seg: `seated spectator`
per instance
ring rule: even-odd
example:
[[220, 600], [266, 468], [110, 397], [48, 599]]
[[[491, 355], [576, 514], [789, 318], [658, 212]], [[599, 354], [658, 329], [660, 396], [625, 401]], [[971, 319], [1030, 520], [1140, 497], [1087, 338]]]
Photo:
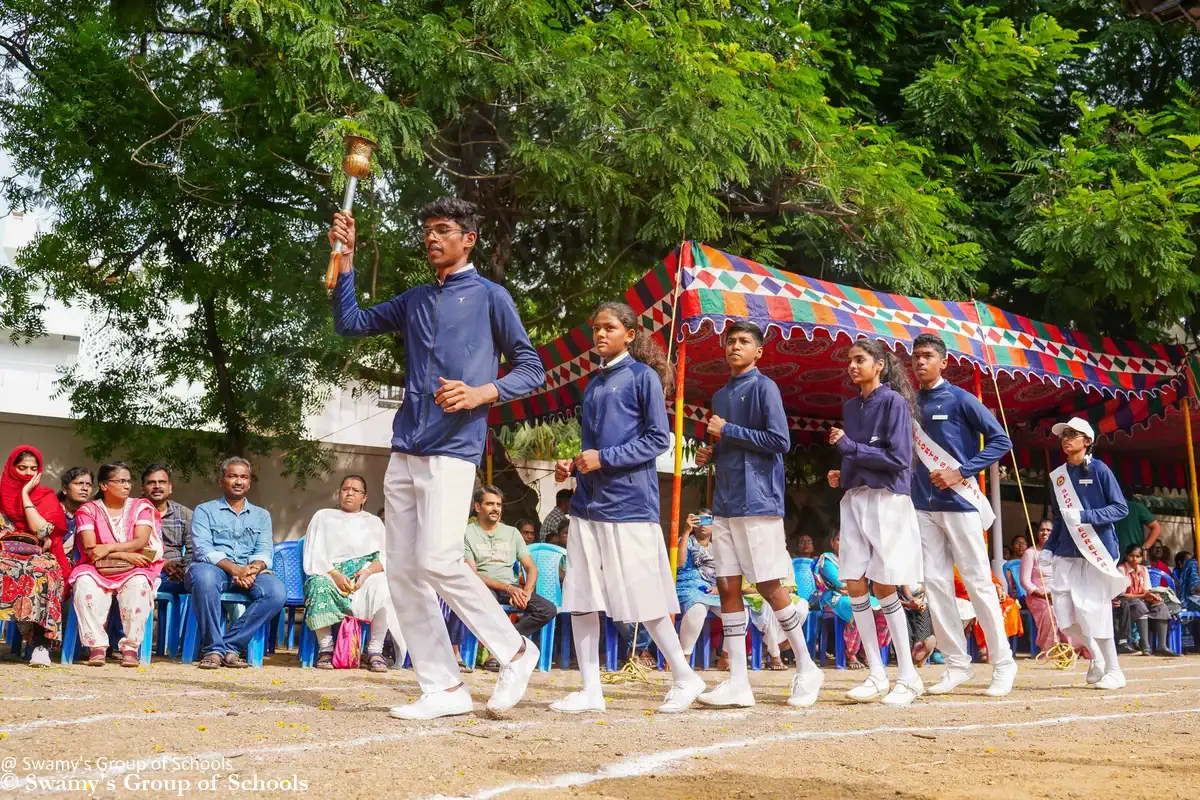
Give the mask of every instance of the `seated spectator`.
[[184, 592], [185, 571], [192, 558], [191, 528], [192, 510], [170, 499], [173, 492], [170, 470], [161, 464], [151, 464], [142, 471], [142, 496], [153, 503], [161, 518], [164, 555], [163, 578], [158, 590], [175, 594]]
[[538, 526], [532, 520], [526, 519], [520, 519], [517, 524], [517, 528], [521, 535], [527, 546], [535, 543], [537, 539]]
[[1011, 548], [1006, 544], [1002, 549], [1002, 560], [1006, 562], [1013, 559]]
[[78, 547], [75, 539], [76, 531], [75, 514], [82, 505], [91, 499], [94, 482], [94, 475], [89, 469], [82, 467], [72, 467], [65, 472], [61, 479], [62, 491], [57, 495], [64, 512], [67, 526], [63, 541], [63, 548], [67, 558], [73, 562], [78, 559]]
[[[192, 521], [193, 560], [186, 570], [185, 584], [192, 594], [192, 607], [197, 619], [202, 657], [198, 665], [200, 669], [241, 668], [251, 666], [243, 659], [246, 648], [260, 627], [274, 619], [283, 607], [286, 597], [286, 587], [270, 570], [273, 563], [273, 533], [270, 513], [246, 499], [252, 480], [251, 465], [246, 459], [234, 456], [225, 460], [220, 469], [221, 498], [203, 503], [195, 508]], [[225, 633], [221, 595], [224, 591], [245, 595], [249, 604], [244, 612]]]
[[936, 638], [933, 631], [931, 618], [923, 584], [913, 586], [899, 585], [897, 589], [904, 610], [912, 648], [911, 653], [914, 664], [920, 667], [936, 648]]
[[[986, 639], [981, 626], [977, 624], [974, 608], [957, 568], [954, 570], [954, 584], [961, 617], [964, 623], [965, 635], [971, 635], [972, 628], [981, 661], [989, 661]], [[1020, 607], [1016, 600], [1008, 594], [994, 572], [991, 577], [1002, 613], [1006, 638], [1019, 635], [1024, 632], [1020, 613]]]
[[1183, 551], [1176, 554], [1177, 571], [1176, 586], [1178, 596], [1185, 609], [1194, 612], [1200, 612], [1200, 568], [1196, 558], [1187, 552]]
[[1132, 643], [1132, 625], [1136, 622], [1140, 636], [1143, 656], [1154, 655], [1150, 632], [1152, 624], [1159, 639], [1161, 656], [1179, 656], [1167, 646], [1170, 614], [1166, 603], [1151, 588], [1148, 570], [1142, 563], [1143, 549], [1138, 545], [1128, 547], [1120, 570], [1129, 578], [1125, 592], [1113, 601], [1114, 608], [1117, 608], [1118, 640], [1123, 640], [1122, 650], [1127, 653], [1137, 652]]
[[797, 553], [796, 557], [805, 558], [813, 558], [815, 555], [815, 545], [812, 537], [807, 534], [801, 534], [797, 540]]
[[305, 623], [318, 637], [317, 669], [333, 669], [334, 635], [331, 627], [348, 616], [371, 622], [370, 636], [366, 646], [369, 669], [373, 672], [387, 673], [388, 665], [383, 656], [384, 641], [390, 629], [400, 649], [405, 649], [389, 593], [386, 567], [384, 526], [380, 519], [363, 510], [367, 495], [366, 480], [358, 475], [350, 475], [343, 478], [338, 495], [338, 507], [318, 510], [308, 526], [303, 553], [306, 578], [304, 586]]
[[567, 517], [569, 513], [570, 504], [573, 493], [570, 489], [558, 490], [556, 497], [556, 506], [547, 515], [542, 523], [539, 536], [541, 541], [547, 542], [551, 536], [558, 532], [561, 524]]
[[[533, 639], [538, 631], [557, 615], [557, 607], [551, 602], [535, 593], [538, 570], [521, 535], [516, 529], [502, 523], [503, 494], [496, 486], [484, 486], [475, 492], [473, 504], [478, 521], [468, 524], [464, 539], [464, 557], [468, 565], [475, 570], [500, 602], [514, 608], [521, 618], [514, 627], [521, 636]], [[496, 659], [490, 657], [483, 666], [490, 671], [499, 671], [500, 665]], [[523, 585], [517, 582], [516, 568], [519, 563], [526, 573]]]
[[636, 625], [636, 641], [634, 641], [635, 633], [635, 624], [627, 622], [616, 622], [618, 642], [618, 658], [621, 664], [630, 659], [636, 659], [641, 665], [647, 669], [653, 670], [657, 668], [657, 661], [650, 651], [651, 637], [647, 628], [640, 624]]
[[712, 532], [710, 524], [701, 524], [702, 517], [711, 522], [711, 512], [707, 509], [700, 509], [698, 514], [689, 514], [686, 519], [684, 533], [680, 536], [677, 557], [676, 590], [682, 616], [679, 630], [680, 642], [685, 656], [691, 656], [710, 613], [720, 618], [720, 598], [716, 588], [716, 569], [712, 546]]
[[[781, 645], [790, 649], [790, 644], [782, 630], [774, 613], [757, 590], [756, 585], [750, 584], [743, 575], [741, 585], [741, 591], [750, 622], [762, 633], [764, 646], [768, 654], [768, 670], [781, 671], [786, 669], [781, 657]], [[793, 576], [781, 579], [780, 583], [791, 590], [790, 596], [793, 605], [803, 604], [805, 615], [808, 609], [807, 602], [796, 594], [796, 584]]]
[[114, 594], [117, 600], [124, 635], [117, 645], [121, 655], [121, 667], [138, 667], [138, 651], [142, 642], [147, 619], [154, 611], [156, 585], [163, 566], [163, 548], [160, 517], [153, 504], [146, 498], [131, 498], [131, 472], [123, 462], [113, 462], [101, 466], [97, 472], [100, 497], [83, 505], [76, 514], [76, 526], [81, 558], [69, 577], [73, 588], [73, 603], [78, 621], [81, 641], [89, 648], [88, 666], [103, 667], [109, 640], [106, 626]]
[[1159, 540], [1151, 546], [1146, 554], [1145, 566], [1151, 568], [1157, 569], [1167, 574], [1171, 574], [1169, 552], [1165, 545]]
[[61, 639], [62, 607], [71, 566], [63, 550], [63, 538], [67, 531], [67, 523], [61, 507], [52, 489], [41, 486], [43, 462], [40, 453], [34, 448], [22, 445], [15, 448], [8, 458], [0, 478], [0, 585], [0, 620], [16, 622], [24, 640], [34, 646], [30, 662], [31, 667], [51, 666], [49, 650], [53, 643]]
[[1056, 627], [1052, 609], [1049, 586], [1052, 578], [1052, 568], [1050, 564], [1042, 564], [1039, 570], [1038, 559], [1053, 529], [1053, 520], [1043, 519], [1039, 523], [1034, 539], [1034, 544], [1026, 549], [1021, 558], [1020, 573], [1021, 587], [1026, 594], [1025, 601], [1037, 631], [1036, 646], [1040, 652], [1050, 651], [1059, 642], [1068, 644], [1077, 651], [1090, 657], [1081, 641], [1072, 639]]
[[[850, 669], [863, 669], [867, 666], [859, 653], [861, 644], [845, 585], [840, 579], [840, 565], [838, 555], [840, 551], [840, 530], [830, 538], [830, 550], [819, 557], [814, 570], [818, 591], [821, 595], [821, 608], [832, 613], [842, 621], [847, 665]], [[881, 649], [890, 644], [890, 633], [877, 600], [872, 594], [869, 598], [876, 619], [877, 639]]]
[[1010, 546], [1011, 555], [1013, 560], [1017, 560], [1021, 559], [1023, 555], [1029, 547], [1028, 539], [1023, 534], [1018, 534], [1011, 539]]

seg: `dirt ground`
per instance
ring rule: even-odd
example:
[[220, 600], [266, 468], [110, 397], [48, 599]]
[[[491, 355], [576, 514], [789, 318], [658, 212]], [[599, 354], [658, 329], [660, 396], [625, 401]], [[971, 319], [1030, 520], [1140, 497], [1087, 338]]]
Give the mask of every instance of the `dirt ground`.
[[[35, 670], [10, 660], [0, 664], [0, 794], [55, 797], [294, 796], [330, 797], [609, 798], [768, 798], [785, 797], [926, 798], [1200, 798], [1200, 655], [1173, 660], [1132, 656], [1123, 659], [1129, 686], [1108, 694], [1085, 685], [1083, 664], [1066, 673], [1022, 659], [1015, 693], [1000, 701], [983, 695], [991, 668], [978, 666], [975, 680], [948, 698], [923, 698], [909, 709], [845, 705], [841, 696], [863, 673], [830, 670], [818, 705], [798, 712], [783, 704], [789, 673], [752, 672], [760, 705], [737, 711], [694, 710], [673, 717], [653, 713], [666, 685], [625, 684], [608, 687], [609, 711], [604, 716], [562, 717], [547, 710], [550, 702], [578, 684], [577, 672], [536, 673], [525, 701], [499, 722], [476, 715], [420, 724], [389, 719], [388, 708], [414, 700], [418, 690], [411, 670], [386, 674], [300, 670], [293, 654], [280, 653], [259, 670], [205, 672], [161, 659], [145, 670], [75, 666]], [[495, 678], [488, 672], [465, 676], [481, 712]], [[922, 678], [932, 684], [941, 667], [925, 667]], [[711, 685], [725, 675], [704, 672]]]

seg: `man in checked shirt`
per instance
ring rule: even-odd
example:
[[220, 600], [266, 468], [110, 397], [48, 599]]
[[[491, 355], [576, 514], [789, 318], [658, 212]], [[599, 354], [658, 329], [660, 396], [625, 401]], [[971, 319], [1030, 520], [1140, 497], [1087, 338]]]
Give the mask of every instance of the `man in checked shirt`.
[[154, 503], [162, 519], [162, 533], [165, 563], [160, 591], [178, 593], [186, 591], [183, 583], [185, 570], [192, 557], [191, 527], [193, 510], [170, 499], [173, 489], [170, 472], [166, 466], [155, 463], [147, 466], [142, 473], [142, 495]]

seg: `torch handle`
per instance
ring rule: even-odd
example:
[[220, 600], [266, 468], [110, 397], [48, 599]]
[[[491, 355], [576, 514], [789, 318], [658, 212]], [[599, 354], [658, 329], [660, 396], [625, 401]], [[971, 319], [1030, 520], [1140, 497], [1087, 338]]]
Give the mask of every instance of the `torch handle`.
[[[331, 290], [336, 286], [341, 266], [342, 241], [334, 243], [325, 275], [325, 287]], [[341, 209], [343, 214], [352, 210], [358, 182], [358, 177], [348, 176]]]

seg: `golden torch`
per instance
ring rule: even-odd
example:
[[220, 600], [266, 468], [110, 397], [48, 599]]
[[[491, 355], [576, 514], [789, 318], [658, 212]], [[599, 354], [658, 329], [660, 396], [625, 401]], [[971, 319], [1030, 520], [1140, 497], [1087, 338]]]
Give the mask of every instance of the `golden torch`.
[[[345, 137], [346, 152], [342, 164], [343, 169], [347, 176], [347, 180], [341, 210], [345, 214], [352, 209], [359, 180], [368, 177], [370, 173], [372, 154], [378, 151], [378, 143], [360, 136], [349, 135]], [[335, 288], [341, 264], [342, 241], [334, 244], [329, 261], [325, 278], [325, 285], [327, 289]]]

